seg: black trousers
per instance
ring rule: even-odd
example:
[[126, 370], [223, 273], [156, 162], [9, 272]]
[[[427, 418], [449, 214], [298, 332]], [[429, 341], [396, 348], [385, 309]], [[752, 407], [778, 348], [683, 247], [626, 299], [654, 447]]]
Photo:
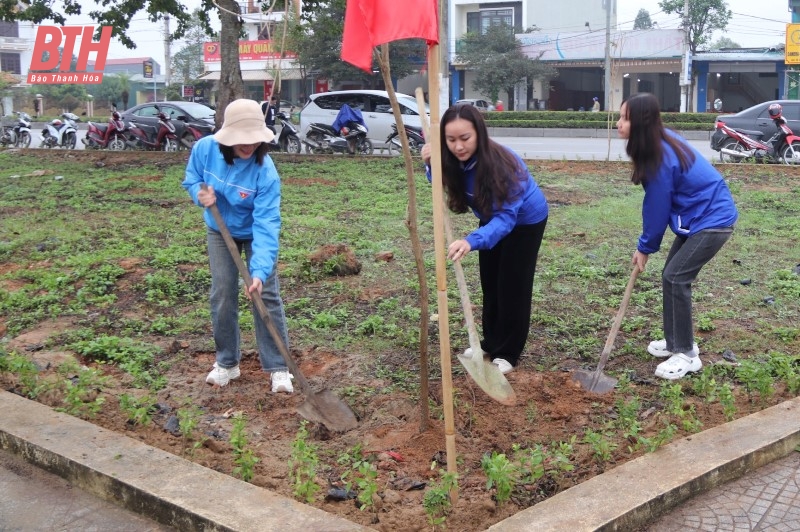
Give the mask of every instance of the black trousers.
[[479, 251], [480, 278], [483, 295], [483, 314], [482, 321], [484, 338], [481, 343], [481, 348], [493, 358], [502, 358], [516, 366], [528, 337], [530, 325], [532, 290], [539, 250], [547, 222], [546, 218], [538, 224], [517, 226], [492, 249]]

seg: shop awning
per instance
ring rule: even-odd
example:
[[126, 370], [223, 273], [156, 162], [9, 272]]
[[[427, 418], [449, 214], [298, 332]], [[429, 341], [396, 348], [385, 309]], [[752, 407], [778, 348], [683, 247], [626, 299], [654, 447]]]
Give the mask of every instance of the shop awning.
[[[243, 70], [242, 75], [243, 81], [253, 81], [274, 80], [275, 78], [272, 73], [264, 70]], [[302, 79], [300, 69], [289, 69], [281, 72], [280, 76], [282, 80], [295, 80]], [[220, 78], [220, 71], [212, 71], [203, 75], [198, 79], [218, 81]]]

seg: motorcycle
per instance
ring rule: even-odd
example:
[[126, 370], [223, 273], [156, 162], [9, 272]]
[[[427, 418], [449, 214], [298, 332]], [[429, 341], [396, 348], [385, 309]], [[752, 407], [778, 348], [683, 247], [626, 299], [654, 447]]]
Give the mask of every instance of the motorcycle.
[[367, 128], [360, 110], [352, 108], [345, 103], [340, 110], [333, 124], [329, 125], [322, 123], [311, 123], [303, 141], [306, 146], [306, 152], [311, 154], [330, 153], [341, 153], [370, 155], [373, 151], [372, 142], [367, 137]]
[[87, 135], [82, 140], [87, 149], [101, 149], [105, 148], [116, 151], [126, 150], [127, 145], [126, 126], [119, 112], [113, 107], [108, 123], [104, 125], [89, 121]]
[[31, 116], [24, 112], [16, 111], [17, 119], [14, 126], [3, 126], [0, 136], [0, 146], [9, 146], [27, 148], [30, 146], [32, 136], [30, 130]]
[[129, 122], [127, 144], [132, 149], [174, 151], [178, 151], [178, 140], [175, 133], [176, 129], [169, 116], [157, 107], [158, 112], [158, 127], [145, 124], [140, 124], [131, 119]]
[[[412, 155], [419, 155], [421, 149], [425, 142], [422, 132], [422, 128], [407, 125], [403, 124], [408, 138], [409, 146]], [[392, 124], [392, 132], [387, 138], [385, 142], [390, 155], [394, 156], [402, 154], [402, 145], [398, 129], [396, 124]]]
[[[301, 143], [299, 137], [297, 128], [291, 123], [289, 115], [284, 111], [276, 113], [276, 117], [281, 123], [281, 131], [268, 146], [271, 151], [279, 151], [297, 154], [301, 153]], [[275, 132], [274, 126], [266, 126], [271, 128]]]
[[184, 132], [181, 137], [179, 143], [179, 150], [191, 150], [195, 142], [206, 136], [211, 135], [214, 131], [214, 125], [199, 125], [195, 123], [189, 123], [187, 117], [184, 115], [178, 115], [175, 119], [184, 123]]
[[54, 119], [45, 125], [42, 131], [40, 148], [47, 148], [60, 147], [68, 149], [75, 149], [77, 141], [77, 127], [76, 123], [80, 121], [79, 117], [72, 113], [66, 112], [61, 115], [62, 120], [58, 118]]
[[796, 136], [786, 123], [785, 119], [781, 117], [774, 120], [778, 130], [767, 142], [760, 141], [763, 135], [762, 131], [751, 131], [731, 128], [719, 119], [715, 124], [715, 137], [724, 136], [718, 142], [721, 147], [719, 151], [721, 162], [742, 162], [748, 159], [763, 163], [781, 163], [789, 165], [800, 164], [800, 137]]

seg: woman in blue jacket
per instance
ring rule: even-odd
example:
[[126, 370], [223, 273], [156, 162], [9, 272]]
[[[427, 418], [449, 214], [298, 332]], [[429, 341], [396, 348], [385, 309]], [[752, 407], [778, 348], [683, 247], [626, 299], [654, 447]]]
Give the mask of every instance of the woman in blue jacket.
[[[443, 185], [449, 209], [456, 213], [466, 213], [470, 208], [479, 221], [479, 226], [466, 236], [449, 244], [446, 256], [452, 260], [461, 260], [469, 251], [478, 250], [480, 279], [483, 296], [483, 337], [481, 347], [504, 374], [512, 371], [517, 364], [529, 334], [532, 290], [538, 255], [548, 217], [548, 203], [520, 156], [491, 140], [481, 113], [472, 105], [456, 105], [448, 109], [441, 118], [442, 160]], [[430, 145], [426, 144], [421, 151], [426, 164], [430, 161]]]
[[663, 327], [665, 339], [649, 343], [648, 352], [654, 356], [668, 359], [657, 366], [655, 375], [672, 381], [702, 368], [698, 347], [694, 341], [692, 314], [692, 285], [703, 266], [712, 259], [732, 235], [738, 213], [728, 186], [719, 172], [680, 136], [664, 127], [661, 121], [658, 101], [652, 94], [638, 93], [622, 103], [617, 127], [619, 136], [627, 140], [626, 151], [632, 161], [632, 182], [643, 186], [645, 192], [642, 209], [643, 227], [632, 262], [640, 271], [644, 271], [649, 255], [658, 251], [667, 226], [676, 236], [667, 256], [662, 274], [663, 298]]
[[[226, 106], [223, 126], [217, 133], [199, 140], [193, 147], [182, 184], [196, 204], [206, 207], [216, 204], [223, 219], [240, 251], [244, 250], [253, 284], [245, 289], [248, 297], [261, 297], [277, 330], [288, 349], [288, 335], [283, 303], [279, 293], [279, 283], [276, 270], [281, 220], [280, 211], [280, 178], [271, 159], [267, 154], [267, 143], [271, 142], [275, 135], [266, 127], [259, 104], [253, 100], [239, 99]], [[240, 376], [240, 331], [238, 317], [239, 271], [211, 214], [206, 208], [204, 219], [207, 226], [207, 241], [212, 281], [210, 297], [213, 332], [216, 349], [216, 361], [206, 380], [208, 384], [223, 386]], [[255, 333], [262, 369], [271, 373], [272, 392], [293, 393], [291, 376], [272, 336], [254, 308]], [[201, 189], [204, 182], [208, 189]]]

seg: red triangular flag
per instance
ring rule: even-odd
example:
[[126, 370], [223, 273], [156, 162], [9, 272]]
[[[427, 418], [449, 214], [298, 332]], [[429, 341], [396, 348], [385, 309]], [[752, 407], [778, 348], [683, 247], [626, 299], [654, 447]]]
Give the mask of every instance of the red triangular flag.
[[346, 61], [368, 72], [372, 71], [372, 55], [374, 47], [391, 41], [409, 38], [422, 38], [427, 40], [429, 45], [439, 43], [437, 0], [347, 0], [341, 56], [342, 60]]

